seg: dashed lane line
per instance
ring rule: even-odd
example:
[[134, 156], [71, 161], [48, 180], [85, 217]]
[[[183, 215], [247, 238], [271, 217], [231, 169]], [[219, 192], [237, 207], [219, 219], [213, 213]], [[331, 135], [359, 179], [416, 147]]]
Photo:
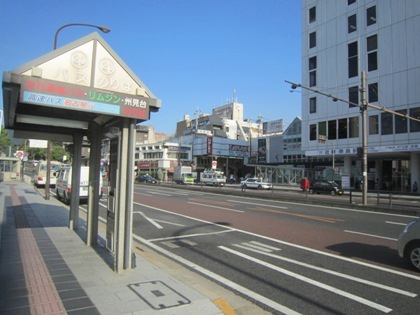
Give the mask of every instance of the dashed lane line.
[[241, 210], [237, 210], [223, 207], [215, 206], [213, 206], [205, 204], [193, 202], [188, 202], [189, 204], [193, 204], [207, 207], [214, 208], [222, 210], [230, 211], [234, 212], [243, 213], [245, 212]]
[[372, 234], [365, 233], [354, 231], [348, 230], [344, 230], [344, 232], [352, 234], [354, 234], [366, 236], [377, 238], [388, 240], [394, 241], [398, 241], [398, 239], [386, 237]]

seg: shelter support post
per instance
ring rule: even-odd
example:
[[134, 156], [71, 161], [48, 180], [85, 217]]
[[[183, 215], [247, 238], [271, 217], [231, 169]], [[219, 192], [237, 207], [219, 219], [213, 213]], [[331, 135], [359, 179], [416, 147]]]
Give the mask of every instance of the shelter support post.
[[72, 170], [73, 168], [71, 180], [72, 184], [72, 190], [70, 200], [69, 227], [69, 228], [73, 230], [77, 230], [78, 226], [79, 214], [79, 200], [80, 180], [81, 157], [83, 134], [77, 133], [73, 135], [73, 142], [74, 144], [73, 149]]
[[133, 164], [133, 160], [135, 128], [134, 121], [130, 119], [124, 119], [120, 133], [118, 149], [118, 169], [117, 184], [115, 196], [115, 245], [114, 268], [117, 273], [121, 273], [125, 269], [131, 268], [132, 242], [132, 223], [133, 201], [133, 177], [134, 171]]
[[86, 244], [89, 246], [96, 246], [98, 239], [99, 200], [100, 198], [100, 181], [101, 145], [102, 137], [101, 139], [102, 129], [96, 122], [92, 122], [89, 127], [90, 154], [89, 159], [89, 196], [88, 203]]

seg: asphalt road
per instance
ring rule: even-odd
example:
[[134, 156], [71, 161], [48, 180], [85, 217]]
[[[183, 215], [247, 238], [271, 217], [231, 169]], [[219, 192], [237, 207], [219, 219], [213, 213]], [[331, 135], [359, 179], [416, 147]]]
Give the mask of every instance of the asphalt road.
[[[294, 191], [281, 191], [288, 201], [275, 200], [271, 191], [241, 191], [236, 186], [222, 188], [228, 194], [215, 194], [211, 192], [221, 188], [181, 187], [170, 185], [158, 185], [136, 184], [134, 198], [133, 233], [136, 240], [256, 303], [260, 307], [274, 314], [380, 314], [384, 313], [405, 314], [417, 314], [420, 307], [420, 273], [413, 270], [407, 262], [397, 256], [397, 239], [405, 224], [415, 218], [412, 211], [401, 211], [384, 206], [383, 213], [378, 206], [372, 211], [356, 208], [349, 204], [346, 196], [310, 196]], [[100, 215], [106, 219], [106, 195], [101, 201]]]
[[181, 190], [162, 185], [135, 185], [133, 230], [137, 240], [240, 293], [273, 313], [331, 314], [378, 313], [416, 314], [420, 306], [420, 274], [412, 270], [408, 263], [398, 257], [396, 249], [398, 236], [406, 223], [414, 218], [409, 215], [373, 212], [335, 206], [334, 207], [276, 201], [267, 198], [269, 192], [259, 192], [262, 198], [214, 194], [195, 189], [191, 190]]

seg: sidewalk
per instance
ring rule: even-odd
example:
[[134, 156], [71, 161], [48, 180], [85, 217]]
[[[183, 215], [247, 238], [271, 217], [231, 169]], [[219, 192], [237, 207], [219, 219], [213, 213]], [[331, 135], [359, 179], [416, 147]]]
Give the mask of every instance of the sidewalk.
[[[222, 314], [261, 314], [266, 313], [251, 303], [230, 291], [159, 255], [142, 245], [136, 244], [136, 268], [117, 274], [111, 268], [113, 259], [109, 252], [101, 246], [90, 248], [83, 241], [85, 233], [85, 222], [81, 217], [78, 232], [68, 229], [68, 208], [53, 197], [47, 201], [32, 186], [20, 181], [0, 182], [0, 314], [168, 314], [199, 314], [203, 315]], [[100, 235], [104, 239], [105, 227], [100, 224]]]

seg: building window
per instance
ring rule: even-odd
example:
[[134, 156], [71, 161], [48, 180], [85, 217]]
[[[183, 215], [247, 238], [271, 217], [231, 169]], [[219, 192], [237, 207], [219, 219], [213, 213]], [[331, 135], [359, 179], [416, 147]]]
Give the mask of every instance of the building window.
[[312, 115], [312, 113], [316, 113], [317, 101], [316, 97], [311, 97], [309, 100], [309, 111]]
[[381, 113], [381, 135], [386, 135], [393, 134], [393, 114], [386, 112], [385, 113]]
[[310, 135], [310, 140], [312, 141], [317, 139], [316, 128], [316, 124], [312, 124], [311, 126], [310, 124], [310, 131], [309, 129]]
[[316, 47], [316, 32], [313, 32], [309, 34], [309, 48], [313, 48]]
[[348, 44], [348, 73], [349, 78], [354, 77], [358, 75], [358, 45], [357, 41], [352, 43]]
[[359, 105], [359, 91], [358, 86], [354, 86], [349, 88], [349, 93], [348, 98], [350, 103], [353, 103], [348, 105], [350, 106], [348, 107], [358, 107]]
[[369, 26], [376, 23], [376, 6], [371, 6], [373, 7], [368, 8], [366, 12], [367, 22], [367, 26]]
[[358, 138], [359, 136], [359, 117], [350, 117], [349, 120], [349, 138]]
[[327, 125], [325, 121], [323, 122], [319, 122], [318, 125], [318, 134], [323, 136], [326, 137], [327, 133]]
[[[410, 119], [410, 132], [420, 132], [420, 122]], [[418, 108], [411, 108], [409, 112], [411, 117], [418, 119], [420, 119], [420, 107], [416, 107]]]
[[348, 138], [347, 131], [348, 131], [347, 120], [346, 118], [342, 119], [339, 119], [338, 122], [338, 138], [340, 139], [344, 139]]
[[349, 16], [348, 19], [348, 33], [351, 33], [357, 30], [357, 21], [356, 14]]
[[350, 5], [356, 2], [356, 0], [348, 0], [347, 3], [348, 1], [348, 5]]
[[[397, 115], [395, 115], [395, 132], [396, 134], [403, 133], [407, 133], [408, 129], [408, 126], [407, 119], [408, 118]], [[407, 115], [407, 110], [397, 110], [396, 112], [403, 115]]]
[[379, 132], [379, 122], [378, 115], [371, 115], [373, 116], [369, 116], [369, 135], [377, 135]]
[[331, 140], [337, 139], [337, 121], [335, 120], [331, 120], [329, 121], [328, 122], [328, 139]]
[[378, 102], [378, 83], [373, 83], [368, 85], [368, 102]]
[[309, 59], [309, 83], [310, 87], [315, 86], [316, 86], [316, 75], [317, 61], [317, 57], [315, 56], [310, 58]]
[[374, 35], [367, 38], [367, 43], [368, 63], [368, 71], [378, 70], [377, 53], [377, 47], [378, 49], [377, 40], [377, 35]]
[[313, 23], [312, 22], [316, 21], [316, 7], [313, 7], [309, 9], [309, 23]]

